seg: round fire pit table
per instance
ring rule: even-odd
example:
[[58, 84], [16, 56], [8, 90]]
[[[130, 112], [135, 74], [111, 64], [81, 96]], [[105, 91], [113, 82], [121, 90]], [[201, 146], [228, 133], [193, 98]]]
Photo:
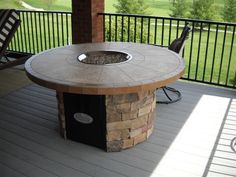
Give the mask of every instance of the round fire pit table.
[[172, 82], [181, 77], [184, 71], [184, 61], [179, 55], [167, 49], [151, 45], [134, 43], [112, 42], [106, 42], [102, 43], [90, 43], [67, 46], [45, 51], [30, 58], [25, 65], [26, 72], [29, 78], [34, 82], [40, 85], [56, 90], [58, 103], [60, 130], [61, 135], [66, 138], [94, 146], [101, 148], [107, 151], [120, 151], [127, 148], [130, 148], [141, 142], [145, 141], [152, 133], [154, 126], [156, 99], [155, 90]]

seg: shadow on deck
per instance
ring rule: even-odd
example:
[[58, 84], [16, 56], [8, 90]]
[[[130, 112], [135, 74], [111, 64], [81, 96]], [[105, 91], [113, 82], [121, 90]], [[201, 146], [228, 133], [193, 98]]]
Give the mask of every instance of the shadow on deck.
[[17, 176], [49, 177], [53, 176], [70, 177], [74, 176], [85, 177], [150, 177], [185, 177], [220, 176], [229, 177], [236, 176], [236, 155], [230, 147], [231, 140], [236, 136], [236, 92], [230, 90], [202, 85], [185, 82], [178, 82], [174, 84], [174, 87], [179, 89], [183, 95], [183, 99], [179, 102], [168, 105], [157, 105], [157, 117], [154, 132], [146, 142], [137, 145], [135, 148], [116, 153], [108, 153], [96, 148], [67, 140], [63, 140], [58, 134], [57, 107], [55, 92], [36, 85], [29, 82], [25, 77], [23, 71], [17, 70], [17, 76], [12, 76], [16, 73], [11, 70], [0, 71], [0, 157], [0, 169], [2, 177]]

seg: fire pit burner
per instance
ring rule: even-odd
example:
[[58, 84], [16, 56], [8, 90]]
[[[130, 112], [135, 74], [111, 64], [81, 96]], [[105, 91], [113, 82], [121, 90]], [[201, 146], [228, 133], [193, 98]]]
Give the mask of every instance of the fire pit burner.
[[133, 57], [129, 54], [123, 52], [115, 51], [91, 51], [89, 52], [80, 54], [78, 57], [78, 60], [83, 63], [87, 64], [102, 65], [112, 64], [126, 62], [132, 58]]

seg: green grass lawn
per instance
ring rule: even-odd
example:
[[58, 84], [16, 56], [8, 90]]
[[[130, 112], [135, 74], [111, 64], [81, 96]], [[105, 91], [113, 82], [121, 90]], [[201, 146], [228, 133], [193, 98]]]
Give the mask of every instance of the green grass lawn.
[[[149, 9], [150, 15], [163, 16], [167, 17], [170, 16], [171, 11], [170, 10], [171, 5], [172, 5], [170, 0], [145, 0], [147, 3], [149, 7]], [[117, 3], [117, 0], [105, 0], [105, 10], [106, 12], [110, 12], [112, 13], [116, 11], [116, 10], [113, 5], [113, 4]], [[221, 8], [224, 6], [224, 0], [215, 0], [215, 5]], [[187, 1], [190, 7], [191, 3], [192, 5], [193, 0], [187, 0]]]
[[21, 7], [19, 3], [18, 4], [18, 0], [0, 0], [0, 9], [3, 8], [11, 8], [20, 9]]
[[47, 9], [48, 10], [65, 11], [71, 11], [71, 0], [54, 0], [54, 3], [50, 5], [44, 2], [47, 0], [23, 0], [28, 4], [29, 4], [34, 7], [39, 8]]
[[[47, 0], [23, 0], [23, 1], [32, 6], [36, 8], [42, 8], [46, 10], [68, 11], [71, 11], [71, 0], [54, 0], [54, 2], [51, 6], [46, 4]], [[171, 12], [170, 10], [171, 2], [170, 0], [146, 0], [147, 3], [149, 7], [149, 11], [150, 15], [165, 16], [169, 16]], [[18, 0], [0, 0], [0, 8], [8, 8], [25, 9], [19, 4]], [[117, 11], [116, 10], [113, 5], [118, 2], [116, 1], [118, 0], [105, 0], [105, 12], [109, 12], [113, 13]], [[215, 0], [215, 4], [220, 7], [223, 7], [224, 3], [224, 0]], [[188, 0], [189, 4], [189, 6], [192, 2], [192, 0]]]

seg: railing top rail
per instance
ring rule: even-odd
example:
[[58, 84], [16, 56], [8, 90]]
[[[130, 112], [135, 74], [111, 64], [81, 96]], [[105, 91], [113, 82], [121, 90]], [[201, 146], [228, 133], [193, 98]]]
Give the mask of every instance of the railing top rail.
[[42, 11], [36, 10], [38, 11], [32, 10], [16, 10], [19, 12], [29, 12], [33, 13], [31, 12], [36, 13], [59, 13], [68, 14], [72, 14], [72, 12], [66, 11], [56, 11], [52, 10], [48, 11], [50, 10], [44, 11], [43, 9]]
[[189, 22], [201, 23], [205, 23], [218, 25], [235, 26], [236, 26], [236, 23], [223, 22], [207, 20], [191, 19], [187, 18], [171, 17], [162, 17], [158, 16], [144, 15], [132, 14], [110, 13], [98, 13], [98, 15], [105, 15], [120, 16], [131, 17], [148, 18], [158, 19], [175, 20]]
[[[147, 18], [162, 19], [171, 20], [175, 20], [187, 22], [204, 23], [219, 25], [236, 26], [236, 23], [223, 22], [207, 20], [191, 19], [187, 18], [171, 17], [163, 17], [159, 16], [145, 15], [132, 14], [110, 13], [98, 13], [98, 15], [108, 15], [119, 16], [132, 17]], [[16, 11], [20, 12], [43, 13], [57, 13], [72, 14], [72, 12], [66, 11], [55, 11], [51, 10], [43, 11], [25, 10], [18, 10]]]

